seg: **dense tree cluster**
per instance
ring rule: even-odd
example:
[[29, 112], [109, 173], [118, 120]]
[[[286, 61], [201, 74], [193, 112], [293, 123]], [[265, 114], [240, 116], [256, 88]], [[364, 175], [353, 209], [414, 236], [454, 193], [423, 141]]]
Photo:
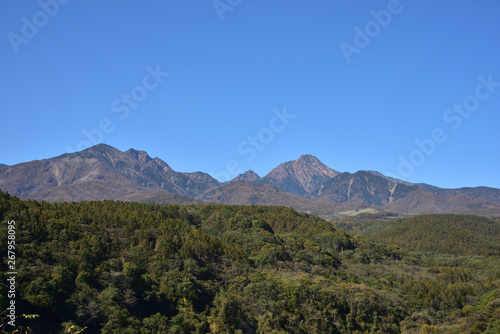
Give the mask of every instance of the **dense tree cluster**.
[[[23, 201], [0, 192], [1, 236], [6, 240], [8, 220], [16, 220], [17, 284], [17, 309], [22, 313], [40, 315], [35, 319], [17, 319], [30, 325], [34, 333], [76, 333], [85, 328], [84, 333], [383, 333], [446, 331], [452, 333], [496, 331], [500, 325], [497, 320], [500, 300], [498, 277], [480, 275], [472, 268], [446, 265], [424, 256], [406, 251], [396, 246], [372, 242], [364, 237], [351, 235], [320, 218], [283, 207], [202, 205], [196, 206], [160, 205], [110, 201], [49, 204], [45, 202]], [[6, 280], [6, 242], [1, 242], [0, 250], [3, 257], [0, 302], [2, 309], [7, 307]]]
[[395, 227], [391, 227], [374, 234], [374, 237], [378, 240], [389, 243], [395, 243], [402, 247], [431, 252], [444, 252], [457, 254], [474, 255], [500, 256], [500, 224], [494, 220], [484, 217], [468, 215], [444, 214], [431, 214], [427, 215], [422, 215], [398, 221], [391, 223]]

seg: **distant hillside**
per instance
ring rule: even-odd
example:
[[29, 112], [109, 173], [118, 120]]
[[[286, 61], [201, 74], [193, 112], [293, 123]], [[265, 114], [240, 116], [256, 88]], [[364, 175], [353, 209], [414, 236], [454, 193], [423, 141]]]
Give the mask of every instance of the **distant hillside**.
[[443, 196], [437, 195], [425, 189], [420, 188], [416, 188], [416, 190], [397, 200], [382, 206], [382, 209], [387, 211], [408, 213], [415, 214], [446, 213], [468, 214], [481, 215], [497, 215], [500, 209], [500, 203], [496, 202], [492, 202], [482, 198], [476, 198], [464, 195], [448, 196]]
[[52, 201], [70, 201], [116, 199], [138, 200], [145, 195], [140, 192], [154, 190], [162, 190], [174, 194], [191, 197], [196, 197], [209, 188], [220, 183], [207, 174], [199, 172], [193, 173], [182, 173], [174, 171], [164, 162], [158, 158], [152, 158], [145, 152], [132, 149], [123, 152], [105, 144], [99, 144], [83, 151], [64, 155], [50, 159], [38, 160], [0, 168], [0, 188], [14, 195], [24, 198]]
[[380, 206], [404, 197], [420, 188], [416, 186], [412, 186], [401, 183], [394, 182], [382, 176], [375, 174], [372, 172], [359, 171], [353, 174], [346, 172], [336, 176], [322, 184], [311, 192], [308, 197], [324, 202], [362, 204], [366, 204]]
[[487, 200], [496, 202], [500, 202], [500, 189], [493, 188], [481, 186], [482, 187], [465, 187], [454, 189], [449, 189], [441, 188], [426, 184], [421, 183], [417, 185], [437, 195], [444, 196], [452, 196], [465, 195], [471, 197], [479, 197]]
[[400, 224], [386, 229], [373, 235], [375, 239], [382, 242], [422, 251], [452, 253], [456, 254], [473, 255], [500, 256], [500, 223], [490, 219], [483, 217], [468, 215], [446, 214], [432, 214], [428, 215], [423, 215], [405, 219]]
[[118, 200], [129, 202], [149, 203], [160, 204], [176, 204], [180, 205], [189, 204], [202, 204], [202, 202], [198, 200], [188, 197], [182, 195], [174, 194], [169, 193], [162, 190], [151, 190], [147, 189], [149, 190], [144, 190], [120, 197]]
[[270, 205], [291, 207], [300, 211], [306, 211], [313, 210], [316, 212], [320, 212], [333, 210], [332, 205], [325, 205], [284, 191], [276, 187], [271, 186], [267, 184], [255, 184], [245, 181], [232, 181], [210, 189], [204, 194], [196, 199], [214, 203], [236, 205]]
[[338, 227], [343, 229], [350, 233], [365, 235], [369, 236], [383, 230], [401, 223], [404, 218], [397, 218], [394, 213], [383, 212], [371, 213], [367, 210], [359, 210], [362, 212], [356, 215], [345, 216], [332, 221], [335, 227]]

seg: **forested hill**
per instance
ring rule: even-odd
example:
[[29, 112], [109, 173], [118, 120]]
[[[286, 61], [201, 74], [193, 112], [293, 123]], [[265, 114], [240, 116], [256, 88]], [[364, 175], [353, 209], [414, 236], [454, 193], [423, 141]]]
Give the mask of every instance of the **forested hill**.
[[458, 254], [473, 255], [500, 256], [500, 223], [485, 217], [466, 215], [442, 214], [431, 214], [418, 216], [406, 219], [401, 223], [375, 234], [374, 237], [379, 240], [387, 243], [396, 244], [402, 247], [431, 252], [442, 252]]
[[[103, 333], [415, 333], [423, 332], [494, 333], [500, 328], [498, 309], [500, 303], [499, 272], [484, 276], [468, 266], [452, 267], [406, 251], [398, 247], [375, 243], [336, 229], [325, 220], [284, 207], [159, 205], [109, 201], [49, 204], [45, 202], [24, 201], [0, 192], [0, 203], [2, 271], [0, 283], [0, 307], [7, 309], [7, 222], [15, 221], [16, 241], [16, 314], [39, 314], [35, 319], [18, 318], [17, 324], [29, 325], [35, 333]], [[475, 258], [480, 262], [492, 259]]]

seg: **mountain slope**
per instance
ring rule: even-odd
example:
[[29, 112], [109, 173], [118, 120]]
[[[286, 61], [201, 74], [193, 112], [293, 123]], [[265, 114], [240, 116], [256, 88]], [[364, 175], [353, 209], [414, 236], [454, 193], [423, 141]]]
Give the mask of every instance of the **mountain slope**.
[[373, 235], [374, 238], [380, 241], [391, 244], [396, 244], [402, 247], [425, 251], [434, 251], [458, 254], [473, 255], [500, 256], [500, 224], [488, 218], [468, 215], [440, 214], [433, 214], [431, 215], [424, 215], [406, 219], [402, 223]]
[[378, 176], [382, 177], [387, 180], [395, 183], [399, 183], [411, 186], [414, 185], [418, 185], [420, 184], [415, 184], [398, 179], [391, 177], [385, 175], [377, 171], [367, 170], [361, 170], [361, 172], [365, 172]]
[[207, 189], [220, 183], [206, 173], [199, 172], [191, 173], [183, 173], [172, 170], [168, 164], [158, 158], [153, 159], [144, 151], [138, 151], [131, 149], [123, 153], [131, 157], [131, 161], [127, 162], [125, 158], [117, 169], [119, 173], [132, 180], [138, 184], [147, 188], [154, 189], [164, 189], [171, 193], [184, 195], [185, 196], [195, 197], [202, 193]]
[[456, 213], [465, 214], [488, 215], [497, 215], [500, 210], [500, 203], [488, 201], [482, 198], [475, 198], [463, 195], [451, 196], [439, 196], [425, 189], [419, 188], [418, 190], [410, 193], [406, 196], [395, 201], [382, 206], [382, 209], [394, 212], [401, 212], [414, 214], [443, 213]]
[[6, 167], [0, 170], [0, 188], [14, 195], [26, 198], [72, 201], [102, 199], [120, 199], [124, 197], [133, 197], [134, 193], [150, 189], [157, 190], [163, 190], [175, 194], [192, 197], [199, 195], [207, 189], [220, 183], [205, 173], [181, 173], [173, 171], [166, 163], [157, 158], [152, 159], [143, 151], [130, 150], [122, 152], [108, 145], [100, 144], [80, 152], [62, 155], [55, 158], [34, 161]]
[[315, 188], [326, 181], [336, 176], [340, 173], [326, 166], [317, 158], [311, 155], [302, 155], [299, 159], [283, 163], [275, 168], [259, 181], [262, 183], [278, 187], [283, 190], [300, 196], [306, 195]]
[[286, 192], [276, 187], [271, 186], [267, 184], [253, 184], [247, 181], [232, 181], [212, 188], [196, 199], [220, 204], [243, 205], [266, 205], [291, 207], [301, 211], [310, 211], [321, 212], [334, 210], [333, 206], [320, 203]]
[[309, 198], [324, 202], [360, 204], [366, 204], [370, 205], [381, 206], [406, 196], [410, 193], [419, 189], [418, 187], [394, 182], [382, 176], [377, 175], [371, 172], [359, 171], [353, 174], [346, 172], [335, 177], [321, 185], [309, 194]]
[[442, 196], [454, 196], [463, 195], [476, 198], [480, 197], [489, 201], [500, 202], [500, 189], [493, 188], [481, 186], [482, 187], [464, 187], [455, 189], [451, 189], [441, 188], [430, 185], [422, 183], [417, 186], [419, 186], [437, 195]]

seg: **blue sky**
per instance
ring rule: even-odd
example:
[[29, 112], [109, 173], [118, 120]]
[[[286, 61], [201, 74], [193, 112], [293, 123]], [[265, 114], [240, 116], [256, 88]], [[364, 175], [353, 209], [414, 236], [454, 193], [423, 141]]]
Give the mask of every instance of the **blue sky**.
[[0, 144], [0, 163], [11, 164], [56, 156], [102, 141], [123, 151], [132, 147], [161, 158], [177, 171], [190, 172], [200, 170], [222, 179], [250, 168], [262, 176], [282, 162], [296, 159], [303, 154], [312, 154], [337, 171], [374, 170], [412, 182], [424, 182], [443, 187], [478, 186], [482, 185], [500, 188], [500, 152], [498, 127], [500, 123], [500, 3], [496, 1], [446, 1], [404, 0], [352, 2], [344, 1], [227, 0], [213, 1], [120, 1], [42, 0], [38, 2], [4, 1], [0, 4], [0, 89], [2, 93], [0, 112], [3, 139]]

